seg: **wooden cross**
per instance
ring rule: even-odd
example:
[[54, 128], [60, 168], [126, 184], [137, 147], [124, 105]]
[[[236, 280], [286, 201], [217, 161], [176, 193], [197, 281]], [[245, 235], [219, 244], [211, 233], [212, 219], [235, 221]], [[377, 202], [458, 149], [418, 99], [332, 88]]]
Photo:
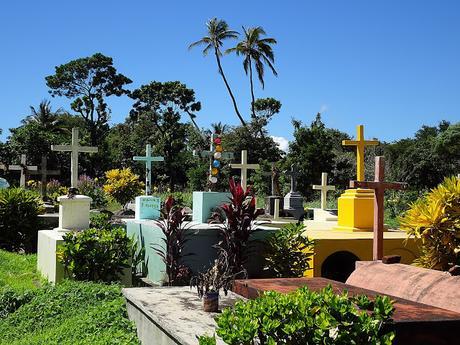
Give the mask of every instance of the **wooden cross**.
[[295, 164], [292, 164], [291, 167], [291, 171], [285, 171], [284, 173], [289, 176], [290, 176], [291, 180], [291, 187], [290, 193], [295, 193], [296, 191], [297, 181], [297, 177], [301, 176], [300, 175], [300, 171], [299, 173]]
[[386, 189], [402, 190], [407, 188], [407, 183], [388, 182], [384, 182], [384, 169], [385, 165], [383, 156], [377, 156], [375, 159], [375, 181], [350, 181], [350, 188], [362, 188], [373, 189], [375, 194], [374, 203], [373, 244], [373, 260], [381, 260], [383, 256], [383, 242], [384, 220], [384, 193]]
[[364, 172], [364, 154], [366, 146], [375, 146], [379, 144], [379, 141], [375, 140], [364, 140], [364, 129], [363, 125], [357, 125], [357, 136], [356, 140], [343, 140], [341, 145], [348, 146], [357, 146], [357, 181], [364, 181], [365, 177]]
[[52, 175], [57, 176], [55, 175], [60, 175], [60, 170], [48, 170], [47, 167], [47, 158], [46, 156], [42, 156], [41, 161], [40, 170], [31, 172], [31, 174], [37, 175], [41, 175], [41, 195], [44, 196], [46, 195], [47, 177]]
[[8, 169], [12, 171], [19, 171], [21, 172], [20, 179], [20, 187], [26, 188], [26, 179], [29, 173], [29, 171], [35, 171], [39, 168], [36, 166], [27, 166], [27, 159], [26, 154], [21, 154], [20, 163], [19, 165], [10, 165], [9, 164]]
[[146, 155], [144, 156], [134, 156], [133, 159], [135, 161], [145, 161], [146, 171], [146, 181], [145, 185], [146, 191], [146, 195], [151, 195], [151, 181], [152, 177], [151, 172], [152, 166], [152, 162], [155, 162], [164, 161], [164, 157], [160, 156], [152, 156], [152, 152], [151, 145], [147, 143], [146, 148]]
[[236, 163], [230, 164], [230, 167], [234, 169], [240, 169], [241, 171], [241, 180], [240, 182], [243, 189], [246, 190], [247, 186], [247, 171], [251, 169], [252, 170], [256, 170], [260, 168], [260, 164], [248, 164], [247, 161], [247, 150], [242, 150], [241, 153], [241, 163]]
[[327, 185], [327, 179], [328, 175], [326, 172], [322, 172], [322, 174], [321, 185], [313, 185], [313, 189], [316, 190], [320, 190], [321, 192], [321, 209], [326, 210], [327, 206], [327, 195], [328, 191], [332, 191], [335, 190], [335, 186], [329, 185]]
[[99, 148], [95, 147], [81, 146], [79, 144], [79, 133], [78, 128], [72, 128], [72, 140], [71, 145], [52, 145], [51, 148], [52, 151], [71, 152], [71, 187], [77, 188], [78, 178], [78, 156], [80, 152], [85, 153], [97, 153]]

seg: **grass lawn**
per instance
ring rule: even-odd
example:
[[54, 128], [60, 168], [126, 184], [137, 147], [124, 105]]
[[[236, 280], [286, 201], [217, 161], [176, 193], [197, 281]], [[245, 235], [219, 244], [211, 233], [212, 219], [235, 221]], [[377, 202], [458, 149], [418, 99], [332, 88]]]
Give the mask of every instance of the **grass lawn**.
[[87, 282], [66, 281], [56, 286], [52, 286], [43, 282], [36, 271], [36, 256], [8, 253], [0, 250], [0, 345], [54, 345], [87, 344], [95, 345], [118, 344], [139, 344], [136, 334], [134, 325], [128, 320], [124, 299], [121, 294], [121, 287], [117, 285], [110, 285]]

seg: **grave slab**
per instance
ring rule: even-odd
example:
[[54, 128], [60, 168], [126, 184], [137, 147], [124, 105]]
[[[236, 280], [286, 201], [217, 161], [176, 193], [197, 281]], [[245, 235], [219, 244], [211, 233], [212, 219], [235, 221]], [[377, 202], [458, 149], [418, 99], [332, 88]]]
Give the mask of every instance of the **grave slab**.
[[[399, 345], [449, 345], [458, 343], [458, 333], [457, 331], [460, 326], [460, 314], [449, 310], [443, 309], [429, 305], [418, 303], [389, 295], [394, 302], [395, 310], [393, 317], [394, 323], [391, 327], [393, 328], [396, 334], [394, 344]], [[246, 298], [252, 299], [256, 298], [264, 291], [277, 291], [283, 293], [287, 293], [295, 290], [303, 286], [305, 286], [314, 291], [318, 291], [331, 284], [334, 291], [339, 294], [345, 290], [352, 296], [359, 294], [364, 294], [372, 298], [381, 293], [347, 284], [342, 283], [323, 278], [282, 278], [280, 279], [261, 279], [239, 280], [235, 282], [233, 291], [238, 294]]]
[[192, 218], [194, 222], [203, 223], [207, 223], [211, 215], [213, 209], [225, 203], [228, 203], [232, 193], [222, 192], [208, 192], [194, 191], [193, 194], [193, 214]]
[[149, 196], [139, 196], [135, 198], [135, 219], [138, 220], [150, 219], [152, 220], [160, 218], [161, 200], [159, 197]]
[[[217, 313], [208, 313], [203, 311], [202, 301], [197, 297], [196, 290], [187, 287], [167, 287], [163, 288], [135, 288], [123, 289], [123, 295], [125, 295], [129, 319], [136, 323], [138, 337], [143, 345], [194, 345], [198, 344], [197, 336], [206, 335], [212, 336], [215, 332], [216, 324], [214, 319]], [[219, 304], [220, 309], [234, 305], [235, 301], [245, 299], [229, 291], [227, 296], [221, 293]], [[217, 344], [225, 344], [221, 339], [217, 338]]]

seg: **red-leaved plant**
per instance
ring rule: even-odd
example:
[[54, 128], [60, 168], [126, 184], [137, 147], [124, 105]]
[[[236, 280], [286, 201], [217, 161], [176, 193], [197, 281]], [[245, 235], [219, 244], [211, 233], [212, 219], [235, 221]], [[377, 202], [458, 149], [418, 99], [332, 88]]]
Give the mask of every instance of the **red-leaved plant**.
[[152, 244], [152, 247], [161, 258], [166, 266], [166, 273], [168, 280], [166, 284], [170, 286], [185, 285], [189, 284], [191, 273], [190, 268], [182, 263], [182, 259], [187, 256], [194, 254], [190, 253], [184, 253], [185, 245], [188, 241], [188, 230], [190, 229], [183, 225], [186, 216], [184, 208], [176, 205], [173, 197], [169, 196], [166, 200], [163, 209], [161, 210], [162, 220], [155, 221], [156, 225], [161, 229], [165, 237], [163, 239], [165, 246], [156, 245]]
[[240, 183], [236, 183], [232, 177], [229, 182], [230, 191], [232, 195], [230, 198], [230, 203], [222, 205], [220, 208], [225, 215], [226, 219], [219, 228], [222, 239], [216, 246], [219, 251], [223, 251], [228, 259], [229, 265], [231, 272], [235, 274], [244, 270], [244, 264], [246, 263], [249, 253], [249, 247], [251, 234], [258, 231], [254, 223], [258, 216], [264, 213], [264, 209], [257, 209], [255, 196], [249, 186], [245, 192]]

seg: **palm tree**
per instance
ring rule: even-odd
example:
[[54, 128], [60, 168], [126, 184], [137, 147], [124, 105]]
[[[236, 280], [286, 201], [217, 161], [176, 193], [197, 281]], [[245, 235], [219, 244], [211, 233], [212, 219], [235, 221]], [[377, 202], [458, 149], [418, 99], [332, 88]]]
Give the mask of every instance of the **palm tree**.
[[57, 112], [53, 112], [51, 106], [50, 101], [46, 100], [42, 100], [39, 105], [38, 109], [30, 105], [31, 114], [21, 121], [25, 124], [31, 123], [35, 123], [42, 127], [42, 128], [46, 130], [55, 131], [57, 126], [59, 123], [58, 115], [62, 112], [59, 108]]
[[245, 126], [246, 124], [239, 111], [235, 98], [224, 73], [220, 59], [222, 55], [221, 48], [225, 39], [234, 39], [238, 38], [238, 32], [229, 29], [228, 24], [224, 20], [220, 20], [216, 18], [213, 18], [206, 23], [207, 29], [207, 36], [202, 37], [201, 39], [189, 45], [189, 49], [190, 49], [196, 46], [205, 45], [203, 52], [205, 56], [212, 50], [214, 51], [220, 75], [221, 75], [230, 96], [232, 100], [234, 109], [241, 123]]
[[213, 133], [217, 133], [224, 134], [228, 131], [229, 128], [227, 124], [223, 124], [223, 123], [219, 121], [220, 122], [215, 123], [211, 123], [211, 126]]
[[264, 64], [268, 65], [275, 76], [277, 76], [277, 73], [273, 65], [274, 63], [274, 53], [271, 45], [278, 43], [274, 38], [260, 38], [267, 34], [262, 27], [258, 26], [256, 27], [245, 29], [243, 26], [244, 39], [234, 47], [227, 50], [226, 53], [234, 52], [238, 55], [244, 56], [243, 65], [246, 75], [249, 73], [250, 84], [252, 101], [251, 108], [253, 118], [255, 118], [255, 106], [254, 108], [255, 101], [253, 79], [253, 64], [254, 64], [260, 83], [264, 89]]

